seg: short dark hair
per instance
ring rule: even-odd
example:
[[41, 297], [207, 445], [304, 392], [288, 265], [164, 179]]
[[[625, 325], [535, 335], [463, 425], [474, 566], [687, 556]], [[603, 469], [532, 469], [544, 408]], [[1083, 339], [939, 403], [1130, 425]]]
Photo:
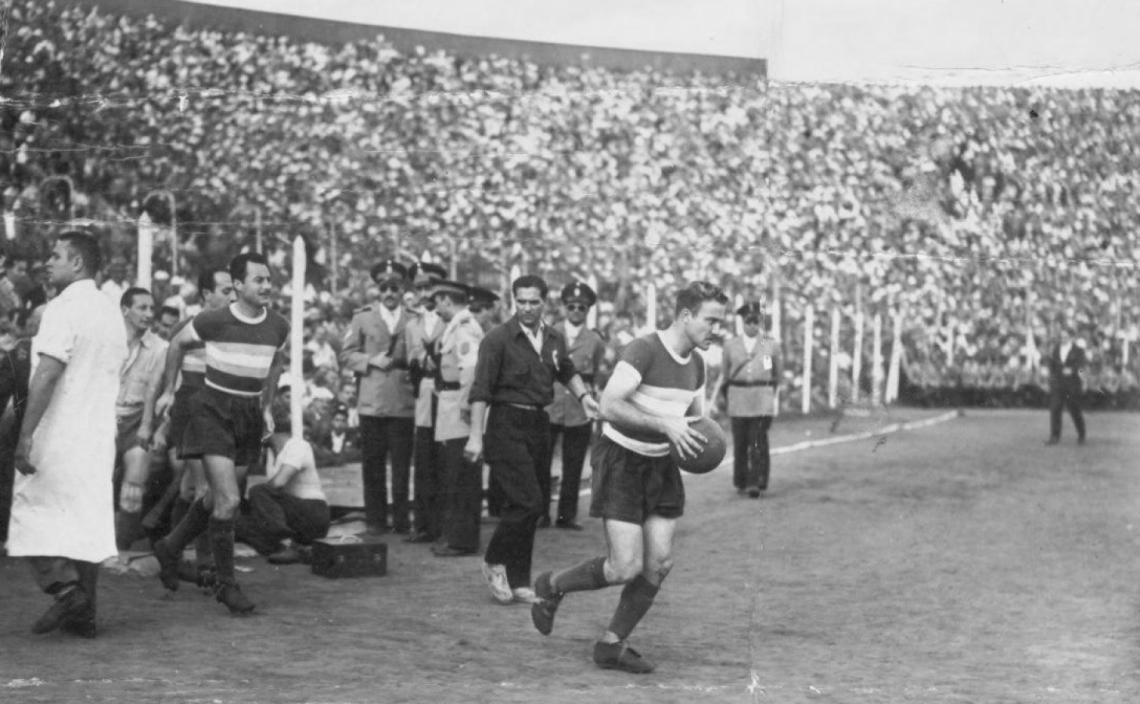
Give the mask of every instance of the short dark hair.
[[143, 295], [152, 296], [151, 292], [147, 289], [142, 287], [130, 287], [124, 291], [120, 298], [120, 306], [128, 308], [132, 306], [136, 297]]
[[231, 276], [234, 281], [244, 281], [249, 263], [260, 264], [268, 267], [268, 261], [263, 254], [252, 252], [248, 252], [237, 255], [233, 258], [229, 264], [228, 270]]
[[61, 233], [56, 240], [66, 243], [71, 252], [80, 258], [83, 263], [84, 273], [93, 276], [103, 267], [103, 255], [100, 245], [94, 236], [80, 231], [71, 230]]
[[536, 275], [528, 274], [519, 277], [512, 282], [511, 290], [513, 296], [517, 297], [518, 290], [522, 288], [538, 288], [541, 298], [545, 301], [548, 294], [548, 287], [544, 279]]
[[724, 305], [728, 303], [728, 298], [721, 288], [705, 281], [696, 281], [688, 284], [678, 292], [674, 309], [674, 316], [679, 316], [682, 310], [687, 310], [695, 315], [704, 303], [710, 301]]
[[203, 295], [207, 291], [216, 291], [217, 282], [216, 281], [216, 275], [219, 273], [229, 273], [227, 269], [219, 268], [208, 268], [199, 274], [197, 282], [198, 292]]
[[163, 305], [160, 309], [159, 313], [159, 317], [167, 316], [172, 315], [179, 319], [183, 316], [180, 310], [172, 306], [167, 305]]

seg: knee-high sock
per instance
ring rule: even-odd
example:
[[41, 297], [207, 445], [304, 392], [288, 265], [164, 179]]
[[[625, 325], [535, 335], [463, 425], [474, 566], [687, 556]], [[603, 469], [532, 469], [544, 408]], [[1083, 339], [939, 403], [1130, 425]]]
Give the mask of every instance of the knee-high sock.
[[234, 537], [234, 520], [222, 520], [210, 516], [209, 521], [209, 535], [219, 583], [231, 583], [235, 582]]
[[189, 510], [192, 502], [179, 496], [175, 501], [171, 508], [170, 525], [172, 528], [177, 526], [183, 519]]
[[609, 625], [609, 631], [617, 635], [620, 640], [625, 640], [651, 607], [659, 589], [659, 585], [653, 585], [643, 575], [639, 575], [624, 587], [619, 603]]
[[596, 557], [585, 561], [577, 565], [552, 576], [551, 585], [556, 593], [566, 593], [575, 591], [596, 590], [608, 586], [604, 571], [605, 557]]
[[198, 535], [195, 542], [195, 559], [197, 567], [212, 567], [214, 563], [211, 541], [208, 532], [203, 532]]
[[171, 531], [165, 540], [167, 548], [173, 555], [180, 556], [185, 547], [199, 535], [208, 528], [211, 513], [206, 509], [201, 500], [195, 500], [188, 508], [185, 516]]

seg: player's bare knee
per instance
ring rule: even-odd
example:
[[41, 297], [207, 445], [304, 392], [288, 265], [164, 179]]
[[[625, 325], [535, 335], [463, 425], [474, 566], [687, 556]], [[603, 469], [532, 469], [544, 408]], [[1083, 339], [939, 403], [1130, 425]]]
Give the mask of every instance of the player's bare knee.
[[643, 561], [639, 558], [629, 558], [615, 561], [612, 557], [606, 561], [605, 568], [607, 581], [612, 584], [624, 584], [629, 582], [636, 578], [642, 571], [643, 567]]
[[652, 560], [647, 564], [643, 572], [646, 578], [653, 584], [660, 584], [670, 572], [673, 566], [673, 561], [671, 556]]
[[214, 518], [221, 520], [232, 520], [236, 514], [239, 505], [239, 501], [236, 497], [232, 497], [219, 494], [214, 497], [212, 514]]

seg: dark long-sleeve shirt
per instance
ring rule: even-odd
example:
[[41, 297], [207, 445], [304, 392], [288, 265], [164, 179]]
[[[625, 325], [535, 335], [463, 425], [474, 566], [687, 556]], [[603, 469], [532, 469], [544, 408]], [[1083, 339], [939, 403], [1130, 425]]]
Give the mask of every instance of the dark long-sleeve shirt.
[[544, 407], [553, 401], [553, 381], [567, 384], [577, 373], [567, 350], [565, 339], [558, 331], [547, 325], [544, 329], [540, 357], [515, 317], [488, 332], [480, 344], [474, 382], [469, 397], [471, 402], [523, 404]]

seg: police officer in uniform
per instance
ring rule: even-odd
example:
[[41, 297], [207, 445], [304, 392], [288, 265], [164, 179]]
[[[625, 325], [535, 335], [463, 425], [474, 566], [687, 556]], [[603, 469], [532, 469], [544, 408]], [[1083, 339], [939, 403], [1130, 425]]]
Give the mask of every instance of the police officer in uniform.
[[[570, 530], [581, 530], [582, 526], [577, 523], [578, 497], [582, 471], [594, 425], [582, 409], [581, 405], [564, 385], [556, 382], [554, 386], [554, 401], [547, 409], [551, 427], [551, 449], [555, 446], [558, 436], [562, 436], [562, 479], [555, 527]], [[596, 303], [597, 297], [594, 291], [585, 283], [573, 282], [562, 288], [561, 297], [565, 311], [565, 319], [553, 327], [565, 336], [568, 352], [580, 377], [593, 394], [596, 388], [596, 376], [604, 360], [607, 348], [599, 332], [585, 327], [589, 308]], [[546, 507], [551, 503], [551, 479], [549, 475], [540, 479]], [[550, 518], [544, 515], [540, 520], [539, 527], [549, 526]]]
[[743, 335], [730, 339], [725, 345], [718, 394], [725, 393], [726, 410], [731, 419], [734, 448], [734, 466], [733, 483], [739, 493], [747, 492], [750, 497], [758, 498], [768, 485], [770, 465], [768, 433], [775, 411], [776, 396], [781, 372], [778, 344], [775, 339], [761, 332], [762, 311], [759, 303], [751, 302], [740, 307], [736, 312], [743, 320]]
[[406, 329], [410, 317], [401, 304], [406, 285], [407, 269], [393, 259], [376, 264], [370, 272], [379, 289], [380, 302], [355, 311], [339, 357], [342, 366], [355, 372], [358, 380], [358, 410], [360, 421], [363, 490], [367, 527], [369, 534], [382, 534], [388, 531], [387, 463], [390, 458], [392, 469], [392, 528], [398, 533], [408, 533], [410, 529], [408, 490], [414, 431], [414, 400], [407, 368]]
[[432, 294], [445, 327], [439, 340], [435, 387], [438, 400], [435, 435], [444, 472], [442, 486], [442, 537], [432, 550], [438, 558], [477, 554], [480, 542], [480, 524], [482, 505], [482, 466], [465, 459], [463, 450], [470, 434], [470, 407], [468, 398], [475, 373], [479, 344], [484, 335], [482, 328], [467, 306], [468, 292], [465, 285], [451, 281], [439, 281], [433, 289]]
[[444, 279], [447, 274], [441, 266], [426, 262], [420, 262], [412, 267], [411, 277], [419, 297], [419, 315], [411, 319], [407, 326], [407, 339], [409, 374], [415, 394], [415, 433], [413, 458], [414, 474], [414, 531], [405, 541], [412, 543], [431, 543], [440, 537], [442, 469], [434, 436], [436, 401], [434, 390], [438, 341], [445, 324], [436, 312], [432, 292], [435, 283]]

